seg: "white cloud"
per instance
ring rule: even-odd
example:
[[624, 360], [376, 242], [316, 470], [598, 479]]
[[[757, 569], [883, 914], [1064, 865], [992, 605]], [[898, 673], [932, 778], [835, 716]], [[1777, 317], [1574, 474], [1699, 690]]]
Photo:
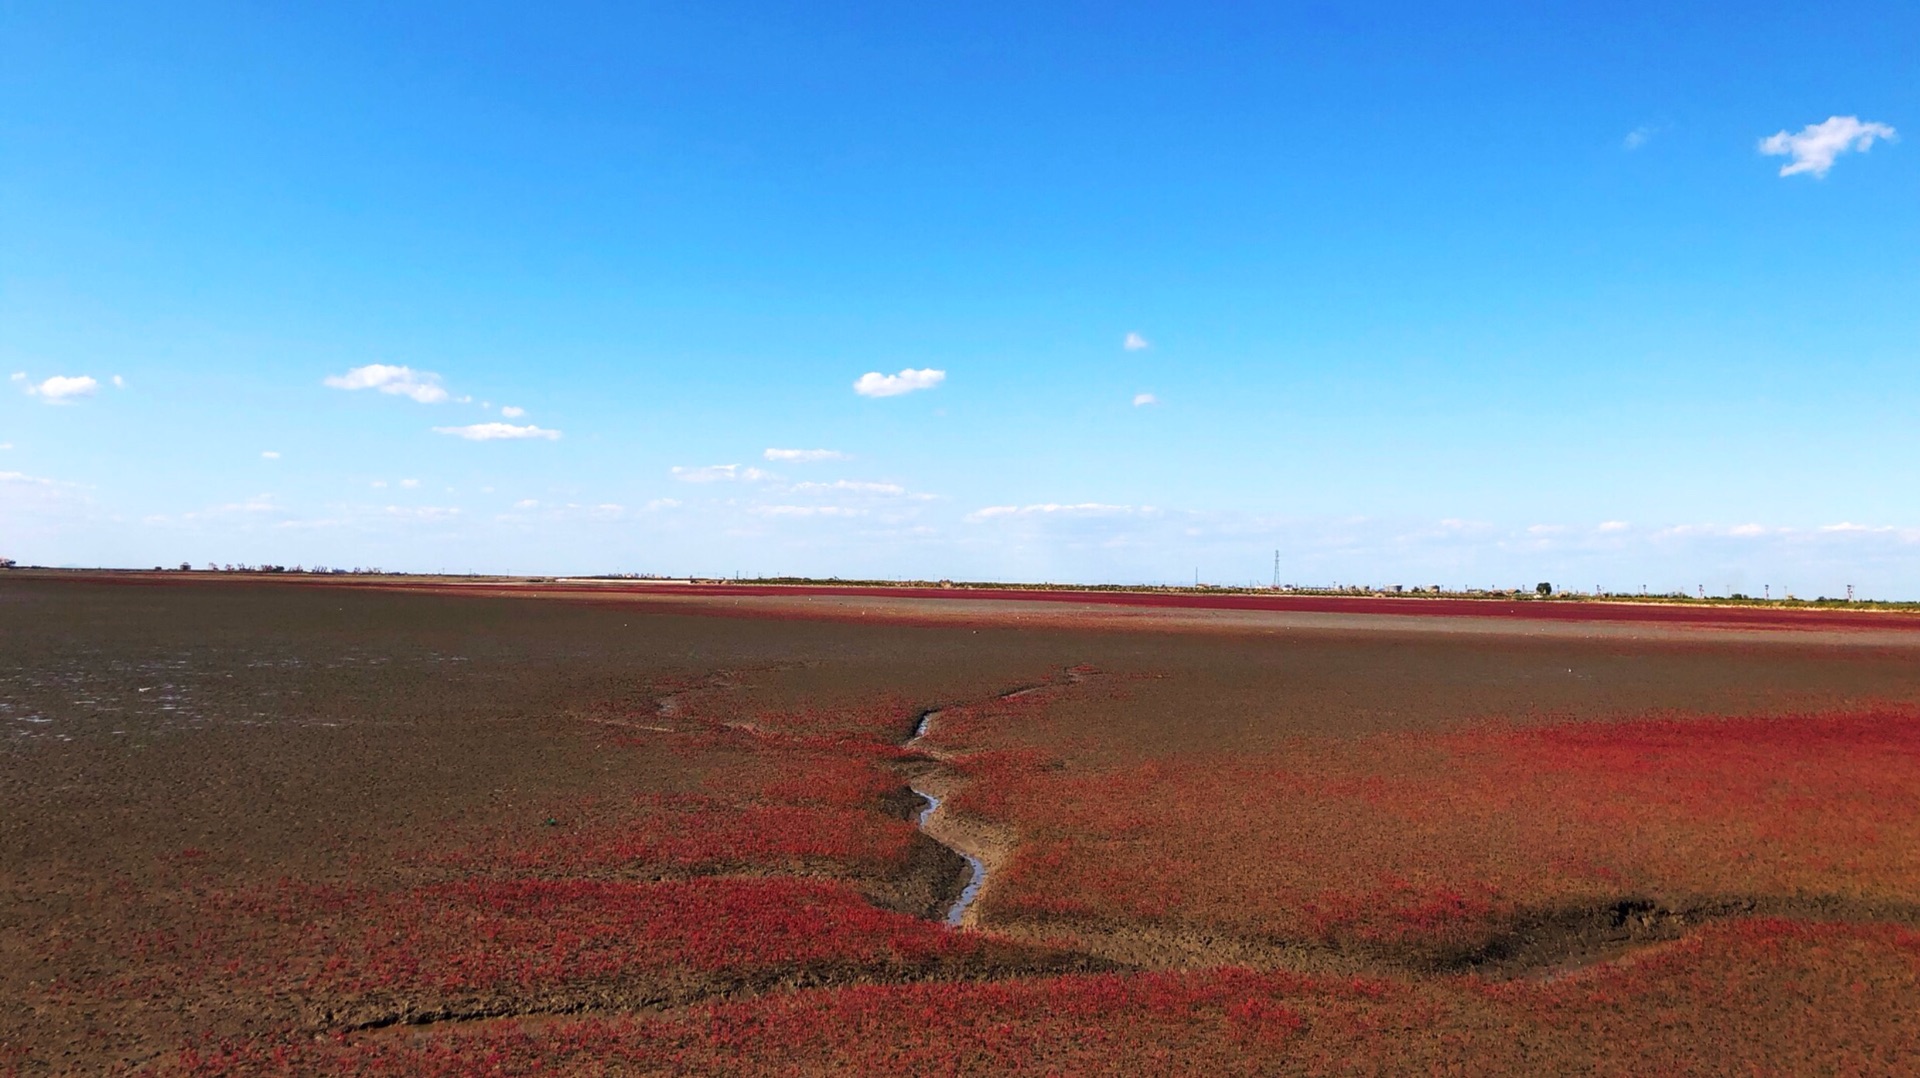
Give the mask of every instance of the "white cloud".
[[514, 503], [514, 508], [523, 510], [536, 508], [541, 504], [538, 500], [529, 498], [520, 500]]
[[670, 471], [673, 477], [682, 481], [700, 483], [734, 481], [759, 481], [770, 477], [770, 473], [755, 468], [732, 464], [695, 467], [674, 466]]
[[15, 372], [10, 375], [10, 380], [16, 382], [21, 382], [26, 380], [27, 376], [25, 372]]
[[454, 519], [461, 515], [461, 510], [456, 507], [405, 507], [389, 505], [385, 507], [386, 515], [428, 521], [437, 521]]
[[1650, 125], [1643, 125], [1629, 132], [1622, 140], [1622, 148], [1628, 151], [1638, 150], [1648, 143], [1657, 132], [1656, 128]]
[[[99, 382], [91, 376], [52, 376], [37, 384], [28, 384], [26, 392], [43, 397], [50, 402], [59, 403], [94, 394], [99, 388]], [[25, 381], [25, 375], [15, 374], [14, 381]]]
[[30, 476], [23, 473], [12, 471], [0, 472], [0, 483], [50, 487], [55, 485], [54, 480]]
[[110, 379], [115, 388], [122, 389], [126, 388], [126, 383], [123, 377], [116, 374]]
[[796, 492], [843, 492], [894, 496], [906, 494], [905, 487], [890, 483], [847, 480], [839, 480], [832, 482], [804, 482], [794, 485], [791, 489]]
[[824, 449], [791, 449], [769, 448], [764, 451], [764, 459], [775, 462], [804, 463], [826, 461], [838, 461], [851, 459], [849, 455], [840, 451]]
[[1598, 530], [1602, 532], [1617, 532], [1626, 530], [1629, 526], [1628, 522], [1620, 521], [1607, 521], [1598, 525]]
[[263, 451], [260, 455], [262, 459], [271, 460], [277, 460], [281, 459], [281, 452], [269, 450]]
[[1132, 399], [1133, 406], [1140, 407], [1156, 405], [1160, 403], [1156, 395], [1152, 393], [1143, 392], [1135, 395]]
[[904, 369], [896, 375], [884, 375], [877, 372], [870, 372], [863, 375], [852, 385], [856, 393], [868, 397], [891, 397], [919, 390], [931, 389], [942, 383], [946, 377], [946, 371], [931, 369]]
[[857, 508], [829, 506], [768, 505], [751, 507], [747, 511], [755, 515], [778, 517], [854, 517], [866, 515], [866, 510]]
[[643, 508], [648, 511], [676, 508], [682, 504], [679, 500], [670, 498], [649, 500]]
[[525, 415], [525, 409], [515, 406], [502, 406], [499, 413], [506, 418], [518, 418]]
[[0, 451], [6, 451], [14, 449], [13, 443], [8, 442], [6, 443], [0, 443]]
[[1111, 516], [1154, 512], [1151, 508], [1095, 503], [1062, 504], [1058, 503], [1039, 503], [1022, 506], [994, 506], [986, 507], [969, 514], [967, 520], [977, 522], [996, 518], [1017, 517], [1086, 516]]
[[1137, 332], [1128, 332], [1123, 339], [1123, 349], [1130, 351], [1146, 350], [1152, 346], [1144, 336]]
[[1783, 130], [1760, 141], [1759, 148], [1762, 154], [1773, 156], [1790, 156], [1793, 160], [1781, 167], [1779, 175], [1783, 177], [1801, 173], [1810, 173], [1817, 178], [1825, 177], [1839, 155], [1853, 151], [1867, 152], [1877, 139], [1896, 140], [1896, 132], [1890, 125], [1874, 122], [1863, 122], [1856, 116], [1834, 116], [1821, 123], [1808, 125], [1795, 135]]
[[383, 364], [372, 364], [351, 369], [343, 375], [326, 377], [323, 383], [329, 387], [352, 391], [372, 388], [382, 393], [406, 396], [420, 403], [438, 403], [448, 400], [449, 394], [441, 384], [441, 376], [429, 372], [415, 371], [408, 367]]
[[451, 435], [471, 441], [542, 439], [557, 440], [562, 436], [560, 431], [542, 428], [532, 425], [519, 426], [498, 422], [491, 422], [460, 426], [431, 428], [437, 433]]
[[420, 485], [419, 479], [403, 479], [399, 484], [402, 489], [417, 489]]

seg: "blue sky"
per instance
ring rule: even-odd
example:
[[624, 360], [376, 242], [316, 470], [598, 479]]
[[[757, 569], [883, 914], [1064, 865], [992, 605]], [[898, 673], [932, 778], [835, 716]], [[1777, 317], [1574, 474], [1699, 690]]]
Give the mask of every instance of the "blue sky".
[[[276, 563], [527, 572], [777, 573], [1101, 581], [1268, 580], [1276, 548], [1289, 581], [1734, 590], [1920, 597], [1920, 242], [1919, 10], [1909, 5], [1244, 5], [545, 5], [150, 5], [0, 4], [0, 425], [0, 554], [43, 564]], [[892, 396], [856, 392], [861, 377], [929, 371], [900, 385]]]

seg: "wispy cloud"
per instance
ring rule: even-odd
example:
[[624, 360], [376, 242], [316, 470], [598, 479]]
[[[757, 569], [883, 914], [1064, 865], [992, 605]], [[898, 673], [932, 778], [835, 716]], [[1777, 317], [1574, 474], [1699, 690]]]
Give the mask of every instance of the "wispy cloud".
[[772, 517], [814, 517], [845, 518], [863, 516], [867, 514], [867, 510], [854, 507], [831, 506], [763, 505], [750, 507], [746, 511], [753, 515]]
[[764, 451], [764, 459], [772, 462], [805, 463], [827, 461], [841, 461], [851, 459], [850, 455], [836, 450], [822, 449], [795, 449], [769, 448]]
[[1780, 168], [1781, 177], [1808, 172], [1817, 178], [1824, 178], [1840, 155], [1854, 151], [1866, 152], [1878, 140], [1895, 141], [1897, 136], [1893, 127], [1883, 123], [1862, 121], [1856, 116], [1834, 116], [1821, 123], [1808, 125], [1797, 133], [1781, 131], [1760, 141], [1759, 148], [1762, 154], [1773, 156], [1789, 156], [1791, 160]]
[[856, 393], [868, 397], [888, 397], [901, 395], [915, 391], [931, 389], [941, 384], [946, 378], [945, 370], [929, 369], [905, 369], [894, 375], [884, 375], [878, 372], [867, 372], [852, 385]]
[[1124, 337], [1122, 347], [1128, 351], [1136, 351], [1149, 349], [1152, 345], [1143, 335], [1137, 332], [1128, 332]]
[[543, 439], [553, 441], [561, 438], [562, 432], [531, 425], [520, 426], [499, 422], [489, 422], [462, 426], [434, 427], [435, 432], [473, 441]]
[[402, 366], [382, 364], [371, 364], [351, 369], [342, 375], [326, 377], [324, 384], [333, 388], [352, 391], [372, 389], [385, 394], [405, 396], [421, 403], [431, 404], [444, 402], [450, 398], [439, 375]]
[[790, 488], [793, 492], [816, 493], [839, 492], [891, 496], [906, 495], [906, 488], [892, 483], [850, 480], [839, 480], [831, 482], [804, 482], [795, 484]]
[[1154, 512], [1150, 507], [1139, 507], [1088, 502], [1072, 504], [1050, 503], [1039, 503], [1022, 506], [988, 506], [967, 515], [967, 520], [977, 522], [1001, 518], [1069, 516], [1115, 516]]
[[1643, 125], [1632, 130], [1623, 137], [1621, 144], [1623, 149], [1627, 151], [1635, 151], [1644, 147], [1659, 133], [1660, 129], [1653, 125]]
[[1143, 392], [1135, 395], [1132, 399], [1133, 406], [1138, 407], [1157, 405], [1159, 401], [1156, 395], [1152, 393]]
[[456, 507], [443, 507], [431, 506], [407, 507], [390, 505], [385, 507], [385, 512], [388, 516], [425, 521], [445, 521], [457, 519], [462, 515], [462, 510]]
[[517, 406], [502, 406], [499, 413], [506, 418], [518, 418], [525, 415], [525, 409]]
[[262, 459], [269, 460], [277, 460], [281, 459], [281, 453], [277, 451], [269, 450], [262, 451], [260, 455]]
[[[27, 394], [38, 396], [51, 403], [67, 403], [77, 399], [95, 394], [99, 388], [99, 382], [91, 376], [52, 376], [37, 384], [29, 382], [26, 387]], [[12, 377], [15, 382], [26, 382], [25, 374], [17, 374]]]
[[769, 478], [770, 474], [759, 469], [735, 464], [696, 466], [674, 466], [671, 470], [672, 476], [680, 481], [698, 483], [744, 481], [753, 482]]

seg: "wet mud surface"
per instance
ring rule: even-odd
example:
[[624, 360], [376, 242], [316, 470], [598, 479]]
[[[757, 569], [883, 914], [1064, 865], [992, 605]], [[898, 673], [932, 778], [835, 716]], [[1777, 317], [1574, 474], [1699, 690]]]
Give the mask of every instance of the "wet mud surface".
[[[0, 1073], [87, 1073], [170, 1065], [185, 1043], [474, 1024], [515, 1016], [668, 1014], [690, 1005], [868, 985], [985, 984], [1058, 975], [1237, 967], [1394, 978], [1542, 982], [1689, 939], [1703, 927], [1763, 919], [1915, 928], [1915, 896], [1905, 876], [1860, 876], [1827, 892], [1620, 889], [1563, 905], [1523, 895], [1472, 928], [1420, 939], [1276, 935], [1145, 872], [1114, 887], [1165, 887], [1155, 911], [1046, 912], [1033, 904], [1046, 832], [1158, 857], [1152, 806], [1116, 817], [1092, 812], [1112, 775], [1113, 807], [1142, 788], [1131, 777], [1292, 756], [1309, 747], [1500, 728], [1602, 727], [1660, 716], [1785, 716], [1920, 705], [1920, 648], [1882, 636], [1763, 638], [1691, 629], [1681, 637], [1420, 631], [1389, 623], [1126, 623], [1062, 612], [996, 622], [979, 596], [957, 621], [903, 605], [887, 616], [758, 608], [745, 617], [682, 594], [668, 604], [214, 582], [152, 587], [16, 574], [0, 577], [0, 998]], [[1010, 775], [1064, 807], [1041, 822], [1005, 798]], [[1178, 879], [1207, 878], [1206, 849], [1193, 848]]]

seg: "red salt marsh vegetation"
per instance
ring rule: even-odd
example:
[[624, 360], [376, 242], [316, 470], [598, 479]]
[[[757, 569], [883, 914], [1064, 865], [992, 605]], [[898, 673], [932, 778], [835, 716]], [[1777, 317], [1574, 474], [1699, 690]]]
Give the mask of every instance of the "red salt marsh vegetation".
[[[1792, 911], [1831, 917], [1916, 919], [1920, 896], [1920, 710], [1757, 719], [1681, 718], [1378, 735], [1345, 741], [1305, 740], [1276, 751], [1217, 760], [1205, 754], [1082, 770], [1033, 747], [958, 757], [972, 779], [954, 807], [1020, 835], [981, 913], [990, 920], [1081, 925], [1120, 932], [1122, 954], [1153, 944], [1128, 940], [1146, 928], [1236, 942], [1255, 951], [1292, 946], [1343, 947], [1438, 964], [1545, 960], [1589, 948], [1615, 930], [1669, 933], [1688, 922], [1737, 912]], [[1004, 719], [1030, 733], [1046, 723]]]
[[[207, 582], [153, 589], [18, 574], [0, 586], [0, 1067], [24, 1074], [1187, 1073], [1462, 1072], [1903, 1073], [1915, 1059], [1920, 891], [1920, 644], [1821, 631], [1605, 635], [1416, 631], [1372, 623], [1087, 621], [932, 623], [910, 605], [850, 619], [670, 605]], [[987, 886], [960, 931], [941, 923], [968, 871], [951, 845], [986, 858]], [[928, 837], [910, 783], [946, 798]]]
[[666, 1014], [551, 1023], [528, 1028], [506, 1024], [433, 1036], [272, 1044], [210, 1041], [182, 1050], [173, 1072], [188, 1075], [327, 1073], [436, 1076], [637, 1073], [704, 1074], [902, 1074], [1109, 1073], [1139, 1074], [1578, 1073], [1633, 1075], [1656, 1073], [1907, 1073], [1920, 1048], [1910, 1006], [1920, 987], [1920, 938], [1901, 928], [1752, 920], [1708, 928], [1655, 954], [1547, 983], [1336, 977], [1226, 967], [1189, 971], [1064, 976], [988, 983], [869, 986], [772, 994], [741, 1002], [701, 1005]]

